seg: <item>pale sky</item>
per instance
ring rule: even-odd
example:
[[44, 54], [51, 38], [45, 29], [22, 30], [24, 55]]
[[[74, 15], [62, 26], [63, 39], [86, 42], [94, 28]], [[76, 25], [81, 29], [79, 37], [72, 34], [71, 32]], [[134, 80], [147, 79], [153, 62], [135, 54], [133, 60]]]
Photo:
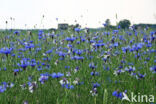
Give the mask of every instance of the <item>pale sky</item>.
[[[36, 28], [42, 28], [44, 24], [44, 28], [48, 28], [57, 27], [58, 22], [59, 23], [64, 23], [75, 24], [74, 20], [76, 19], [78, 23], [84, 27], [101, 27], [104, 22], [108, 17], [110, 19], [112, 24], [114, 24], [118, 21], [122, 19], [127, 19], [131, 20], [131, 23], [152, 23], [152, 24], [156, 23], [156, 0], [0, 0], [0, 28], [6, 28], [6, 24], [5, 22], [7, 19], [8, 23], [8, 24], [7, 28], [11, 28], [11, 23], [12, 24], [12, 28], [32, 28], [37, 24]], [[42, 22], [41, 26], [42, 15], [46, 15]], [[11, 22], [10, 17], [16, 18], [14, 19], [16, 20]], [[117, 13], [118, 18], [116, 21], [115, 17]], [[58, 21], [56, 21], [56, 18], [58, 18]], [[26, 26], [24, 25], [27, 24]]]

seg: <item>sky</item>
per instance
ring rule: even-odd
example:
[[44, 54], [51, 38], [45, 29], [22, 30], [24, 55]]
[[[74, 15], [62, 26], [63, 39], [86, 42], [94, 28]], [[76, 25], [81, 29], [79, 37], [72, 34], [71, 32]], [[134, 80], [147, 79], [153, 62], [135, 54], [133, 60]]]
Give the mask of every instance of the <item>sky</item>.
[[[3, 29], [8, 28], [27, 29], [34, 28], [34, 26], [37, 28], [57, 28], [57, 24], [60, 23], [76, 24], [75, 20], [83, 27], [93, 27], [91, 28], [101, 27], [103, 23], [104, 23], [106, 19], [110, 19], [111, 23], [111, 24], [115, 25], [118, 22], [123, 19], [128, 19], [130, 20], [132, 24], [141, 23], [150, 23], [155, 24], [156, 22], [156, 0], [0, 0], [0, 28]], [[6, 21], [8, 21], [8, 22], [6, 26]], [[55, 19], [58, 18], [58, 21]], [[117, 17], [116, 19], [116, 15], [117, 13]], [[11, 17], [13, 18], [11, 21]], [[44, 14], [44, 19], [43, 17]]]

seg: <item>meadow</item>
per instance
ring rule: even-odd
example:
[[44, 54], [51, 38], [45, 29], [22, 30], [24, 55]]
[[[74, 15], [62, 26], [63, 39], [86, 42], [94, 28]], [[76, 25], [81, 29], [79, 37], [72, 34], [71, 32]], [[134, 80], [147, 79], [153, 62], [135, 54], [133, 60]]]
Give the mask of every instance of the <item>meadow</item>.
[[[77, 28], [73, 29], [69, 28], [68, 30], [58, 30], [55, 32], [51, 31], [37, 30], [30, 31], [26, 30], [10, 31], [11, 30], [0, 31], [0, 103], [3, 104], [136, 104], [136, 102], [129, 102], [125, 100], [122, 100], [123, 96], [123, 92], [129, 96], [130, 96], [132, 92], [136, 95], [151, 95], [155, 96], [154, 102], [149, 104], [156, 104], [156, 31], [149, 28], [136, 30], [132, 29], [123, 30], [123, 29], [110, 30], [100, 29], [96, 31], [87, 31], [84, 29]], [[139, 104], [146, 104], [146, 98], [144, 98], [144, 102], [139, 101]]]

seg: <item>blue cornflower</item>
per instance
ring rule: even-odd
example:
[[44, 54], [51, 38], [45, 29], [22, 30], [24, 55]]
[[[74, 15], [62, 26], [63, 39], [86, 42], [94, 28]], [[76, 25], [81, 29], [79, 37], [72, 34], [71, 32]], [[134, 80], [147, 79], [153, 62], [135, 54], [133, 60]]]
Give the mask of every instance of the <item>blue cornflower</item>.
[[118, 98], [122, 99], [123, 95], [122, 92], [114, 91], [112, 94], [112, 95], [117, 97]]
[[62, 87], [65, 88], [70, 89], [74, 89], [74, 86], [69, 84], [63, 84]]
[[99, 72], [92, 71], [90, 74], [93, 76], [99, 76]]
[[77, 40], [76, 44], [80, 44], [82, 42], [78, 41]]
[[20, 31], [14, 31], [13, 35], [14, 34], [19, 35]]
[[71, 67], [69, 66], [65, 66], [65, 69], [69, 69]]
[[57, 73], [53, 73], [51, 74], [52, 78], [59, 78], [63, 76], [64, 76], [64, 74], [59, 72]]
[[122, 26], [118, 25], [118, 29], [122, 28], [120, 27]]
[[122, 49], [123, 53], [127, 53], [128, 51], [129, 49], [130, 51], [130, 46], [125, 46], [127, 47], [122, 47]]
[[125, 70], [126, 71], [130, 72], [130, 73], [135, 71], [135, 67], [129, 66], [130, 67], [126, 67]]
[[83, 52], [82, 50], [77, 50], [75, 53], [80, 56]]
[[5, 48], [2, 48], [0, 49], [0, 53], [5, 54], [6, 54], [7, 57], [9, 53], [10, 54], [13, 50], [13, 48], [3, 47]]
[[156, 73], [156, 66], [152, 66], [151, 68], [150, 66], [150, 70], [152, 73]]
[[92, 46], [96, 46], [97, 48], [101, 47], [101, 44], [99, 43]]
[[106, 27], [107, 25], [107, 23], [103, 23], [103, 26]]
[[75, 56], [70, 58], [73, 60], [82, 60], [83, 62], [84, 57], [82, 56]]
[[30, 62], [30, 66], [35, 67], [36, 66], [36, 62], [32, 62], [31, 64]]
[[4, 93], [2, 92], [6, 91], [6, 87], [2, 86], [0, 86], [0, 93]]
[[12, 88], [14, 85], [14, 83], [12, 83], [2, 82], [1, 84], [3, 85], [0, 85], [0, 93], [2, 93], [8, 89], [6, 88]]
[[36, 52], [42, 51], [41, 50], [42, 48], [36, 48]]
[[89, 68], [93, 69], [97, 68], [97, 65], [96, 67], [92, 61], [89, 65]]
[[145, 73], [144, 75], [139, 73], [138, 73], [138, 78], [142, 79], [143, 78], [147, 75]]
[[38, 66], [37, 70], [39, 71], [42, 70], [42, 66]]
[[52, 53], [53, 50], [51, 49], [47, 51], [46, 50], [46, 54], [48, 54]]
[[14, 69], [14, 73], [20, 72], [19, 71], [19, 69]]
[[61, 51], [56, 53], [61, 57], [64, 57], [68, 54]]
[[25, 45], [26, 50], [27, 49], [30, 49], [35, 47], [35, 45], [31, 43], [29, 43]]
[[43, 30], [39, 30], [38, 33], [39, 37], [40, 36], [45, 33], [44, 32]]
[[13, 55], [13, 57], [17, 55], [13, 54], [15, 53], [11, 54], [12, 57]]
[[44, 66], [47, 64], [43, 62], [42, 61], [41, 65]]
[[71, 44], [67, 44], [67, 47], [72, 48], [74, 46]]
[[85, 38], [81, 38], [81, 41], [84, 42], [85, 42], [86, 39]]
[[100, 84], [98, 83], [93, 83], [93, 88], [101, 87], [100, 86]]
[[126, 72], [124, 70], [118, 69], [120, 70], [115, 70], [113, 74], [117, 76], [117, 75], [121, 75], [119, 74]]
[[73, 41], [77, 39], [74, 37], [67, 37], [66, 40], [67, 41], [73, 42]]
[[114, 42], [114, 47], [118, 47], [118, 42], [116, 42], [115, 44]]
[[80, 28], [76, 28], [74, 29], [76, 32], [80, 32], [82, 30]]
[[118, 92], [116, 91], [115, 91], [111, 94], [114, 96], [118, 96]]
[[113, 30], [113, 34], [117, 34], [119, 31], [120, 30]]
[[30, 81], [32, 81], [33, 76], [29, 76], [28, 79]]
[[103, 69], [109, 71], [111, 69], [107, 66], [103, 66]]
[[42, 60], [46, 61], [50, 61], [52, 59], [48, 57], [43, 57]]
[[19, 62], [21, 63], [16, 64], [21, 67], [25, 70], [27, 67], [28, 65], [29, 67], [30, 63], [28, 60], [30, 59], [24, 58]]
[[49, 77], [50, 76], [43, 74], [42, 73], [39, 79], [39, 81], [42, 83], [40, 84], [44, 84], [46, 80], [47, 81]]
[[77, 66], [74, 70], [75, 74], [78, 70], [80, 70], [79, 66]]

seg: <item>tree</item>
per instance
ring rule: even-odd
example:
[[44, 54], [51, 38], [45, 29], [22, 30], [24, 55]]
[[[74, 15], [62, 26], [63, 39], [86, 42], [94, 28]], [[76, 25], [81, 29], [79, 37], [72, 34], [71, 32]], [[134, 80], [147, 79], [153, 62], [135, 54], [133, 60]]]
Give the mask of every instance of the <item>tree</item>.
[[106, 19], [105, 23], [103, 24], [106, 29], [108, 29], [112, 26], [111, 25], [110, 19]]
[[110, 19], [106, 19], [105, 24], [108, 26], [112, 25], [111, 24]]
[[131, 24], [129, 20], [125, 19], [120, 21], [119, 22], [118, 26], [119, 26], [123, 29], [129, 28], [129, 27]]

